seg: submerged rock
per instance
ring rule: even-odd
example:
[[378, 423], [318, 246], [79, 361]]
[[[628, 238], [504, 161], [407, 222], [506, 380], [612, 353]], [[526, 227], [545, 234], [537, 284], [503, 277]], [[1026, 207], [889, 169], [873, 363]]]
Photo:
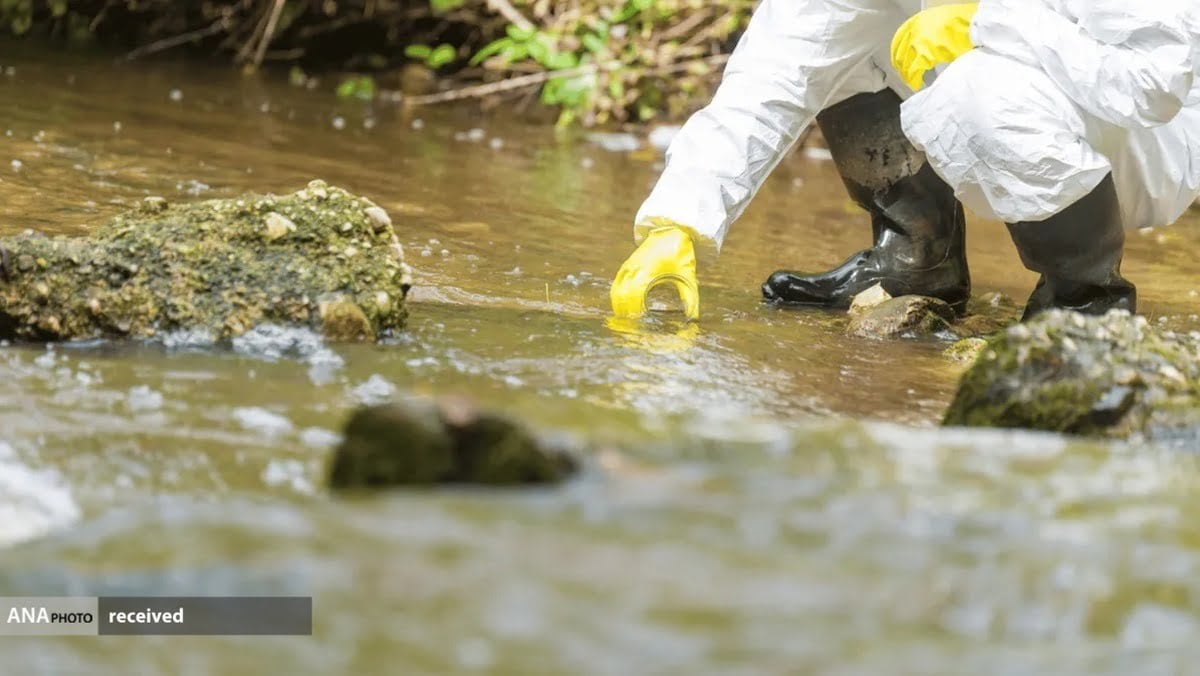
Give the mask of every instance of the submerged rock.
[[0, 240], [0, 338], [52, 341], [108, 337], [148, 338], [167, 331], [204, 331], [219, 339], [237, 336], [264, 323], [309, 326], [336, 340], [373, 339], [403, 326], [406, 316], [405, 297], [412, 281], [397, 237], [373, 202], [315, 180], [307, 188], [287, 196], [255, 195], [177, 205], [153, 197], [82, 238], [52, 237], [30, 232]]
[[944, 420], [945, 425], [1023, 428], [1086, 435], [1171, 441], [1200, 439], [1200, 334], [1181, 335], [1154, 329], [1145, 319], [1117, 310], [1099, 318], [1061, 311], [1049, 311], [1028, 322], [1014, 326], [993, 339], [963, 376]]
[[977, 357], [985, 351], [988, 345], [988, 340], [978, 337], [969, 337], [957, 341], [943, 351], [944, 356], [953, 361], [965, 363], [973, 362]]
[[[1020, 308], [1008, 297], [996, 292], [989, 292], [970, 299], [965, 314], [959, 317], [948, 304], [936, 298], [914, 295], [909, 295], [893, 298], [879, 283], [854, 296], [848, 311], [850, 321], [846, 330], [849, 335], [868, 338], [916, 337], [935, 334], [953, 335], [963, 339], [975, 338], [998, 332], [1020, 318]], [[963, 360], [963, 352], [951, 349], [946, 354], [957, 360]]]
[[480, 411], [467, 399], [445, 398], [435, 401], [420, 399], [358, 409], [344, 430], [344, 440], [335, 453], [330, 473], [330, 486], [335, 489], [377, 488], [406, 485], [457, 484], [511, 485], [549, 483], [564, 480], [576, 471], [577, 463], [572, 455], [562, 449], [549, 447], [538, 440], [520, 424], [494, 414]]
[[938, 299], [924, 296], [909, 295], [889, 299], [867, 307], [860, 306], [851, 316], [847, 331], [850, 335], [867, 338], [887, 338], [905, 335], [927, 335], [946, 330], [954, 319], [954, 310], [946, 303]]
[[1002, 331], [1018, 321], [1022, 312], [1022, 307], [1011, 298], [999, 292], [988, 292], [971, 298], [967, 306], [966, 314], [955, 322], [952, 328], [954, 334], [964, 339], [986, 336]]

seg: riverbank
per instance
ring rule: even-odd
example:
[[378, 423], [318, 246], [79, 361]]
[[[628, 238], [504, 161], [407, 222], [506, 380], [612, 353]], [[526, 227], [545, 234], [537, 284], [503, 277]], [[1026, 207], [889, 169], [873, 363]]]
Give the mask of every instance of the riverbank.
[[471, 98], [489, 106], [510, 101], [526, 107], [535, 101], [557, 112], [559, 124], [610, 125], [679, 118], [705, 101], [754, 4], [753, 0], [720, 0], [701, 4], [670, 0], [577, 0], [555, 3], [526, 0], [355, 0], [321, 4], [271, 0], [211, 1], [201, 3], [67, 0], [43, 5], [30, 0], [0, 4], [0, 33], [43, 38], [62, 44], [103, 44], [123, 51], [126, 59], [144, 59], [171, 52], [186, 52], [248, 68], [279, 67], [292, 69], [294, 80], [305, 84], [310, 73], [335, 75], [339, 96], [370, 99], [380, 94], [418, 106]]

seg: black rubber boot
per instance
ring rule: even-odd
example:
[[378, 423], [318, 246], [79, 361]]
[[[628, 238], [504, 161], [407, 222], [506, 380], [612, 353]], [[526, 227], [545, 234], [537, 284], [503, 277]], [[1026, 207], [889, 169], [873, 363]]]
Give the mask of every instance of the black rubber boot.
[[903, 134], [900, 119], [900, 97], [892, 90], [857, 95], [822, 112], [817, 119], [851, 199], [870, 214], [875, 246], [852, 256], [832, 271], [812, 275], [783, 271], [774, 273], [762, 287], [764, 299], [774, 303], [846, 308], [857, 294], [879, 283], [893, 296], [916, 294], [941, 298], [961, 313], [970, 294], [970, 280], [965, 254], [965, 222], [963, 210], [950, 188], [931, 168]]
[[1136, 312], [1136, 287], [1119, 273], [1125, 236], [1115, 185], [1110, 174], [1090, 193], [1063, 211], [1043, 221], [1013, 223], [1008, 227], [1023, 262], [1027, 268], [1042, 275], [1026, 306], [1023, 319], [1028, 319], [1047, 309], [1058, 308], [1073, 310], [1088, 314], [1103, 314], [1113, 308]]

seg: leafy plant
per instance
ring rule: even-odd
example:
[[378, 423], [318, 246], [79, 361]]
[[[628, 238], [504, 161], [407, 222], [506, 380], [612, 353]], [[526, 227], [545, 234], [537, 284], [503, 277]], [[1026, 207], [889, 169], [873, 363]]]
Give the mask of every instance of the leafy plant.
[[375, 98], [377, 91], [377, 87], [374, 78], [368, 75], [364, 75], [349, 78], [341, 82], [336, 91], [338, 97], [344, 99], [356, 99], [370, 101]]
[[483, 46], [471, 57], [470, 65], [481, 65], [490, 70], [527, 73], [534, 66], [549, 75], [540, 93], [543, 104], [561, 107], [560, 125], [578, 121], [588, 125], [631, 120], [646, 121], [664, 112], [677, 113], [699, 98], [716, 69], [708, 59], [721, 53], [746, 23], [754, 0], [575, 0], [557, 3], [535, 0], [521, 4], [522, 9], [531, 10], [535, 23], [533, 28], [509, 25], [502, 36]]
[[407, 57], [423, 62], [430, 68], [436, 70], [452, 63], [457, 57], [457, 49], [451, 44], [443, 43], [436, 47], [420, 44], [409, 45], [404, 52]]

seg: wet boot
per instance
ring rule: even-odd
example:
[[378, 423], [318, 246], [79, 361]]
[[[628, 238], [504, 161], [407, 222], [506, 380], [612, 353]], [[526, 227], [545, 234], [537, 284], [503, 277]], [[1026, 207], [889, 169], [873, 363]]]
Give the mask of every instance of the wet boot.
[[874, 238], [873, 248], [855, 254], [832, 271], [812, 275], [783, 271], [774, 273], [762, 287], [764, 299], [774, 303], [846, 308], [857, 294], [879, 283], [892, 296], [915, 294], [940, 298], [962, 313], [971, 290], [965, 251], [965, 215], [951, 188], [935, 173], [903, 134], [900, 119], [900, 97], [890, 89], [871, 94], [860, 94], [824, 110], [817, 119], [851, 199], [870, 214]]
[[1110, 174], [1090, 193], [1063, 211], [1043, 221], [1012, 223], [1008, 227], [1023, 262], [1027, 268], [1042, 275], [1026, 306], [1023, 319], [1028, 319], [1047, 309], [1058, 308], [1073, 310], [1088, 314], [1103, 314], [1113, 308], [1136, 312], [1136, 287], [1120, 275], [1125, 235], [1115, 185]]

